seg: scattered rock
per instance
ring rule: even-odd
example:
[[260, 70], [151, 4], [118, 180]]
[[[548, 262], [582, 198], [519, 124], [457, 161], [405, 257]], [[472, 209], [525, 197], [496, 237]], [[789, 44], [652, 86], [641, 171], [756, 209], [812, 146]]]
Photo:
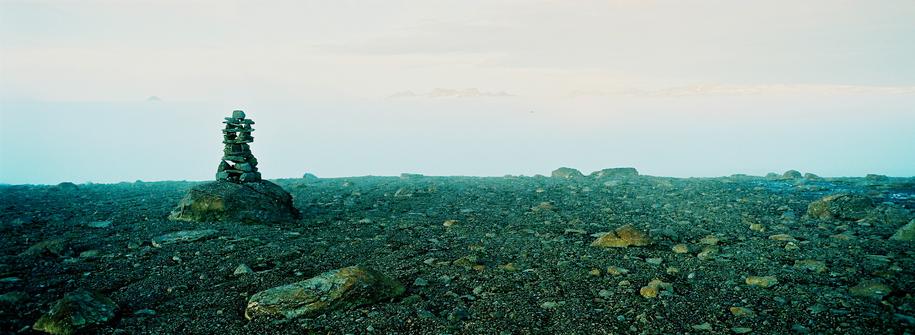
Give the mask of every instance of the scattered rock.
[[235, 276], [239, 276], [253, 274], [254, 272], [250, 267], [245, 264], [239, 264], [235, 269], [233, 272], [234, 277]]
[[706, 322], [701, 324], [696, 325], [692, 325], [691, 328], [695, 330], [711, 331], [712, 329], [712, 327], [710, 323]]
[[699, 244], [706, 245], [717, 245], [719, 241], [719, 238], [713, 235], [709, 235], [704, 237], [699, 240]]
[[744, 307], [743, 307], [734, 306], [729, 308], [729, 312], [730, 311], [732, 315], [739, 317], [753, 317], [757, 314], [751, 309]]
[[811, 260], [796, 260], [793, 267], [800, 269], [814, 272], [819, 273], [825, 272], [827, 268], [824, 261]]
[[569, 228], [564, 230], [564, 234], [570, 234], [583, 235], [587, 234], [587, 231], [581, 229], [577, 229]]
[[775, 276], [748, 276], [745, 281], [747, 285], [756, 286], [764, 288], [767, 288], [777, 284], [779, 282]]
[[86, 225], [91, 228], [107, 228], [111, 227], [112, 223], [111, 221], [93, 221], [95, 222], [90, 222]]
[[606, 289], [602, 289], [598, 292], [598, 296], [602, 298], [609, 298], [613, 295], [611, 291]]
[[459, 258], [451, 263], [454, 265], [463, 267], [467, 270], [475, 268], [479, 265], [477, 256], [472, 255], [468, 255]]
[[687, 245], [685, 244], [676, 244], [671, 248], [674, 253], [681, 254], [689, 253], [689, 249]]
[[53, 334], [74, 334], [90, 327], [104, 324], [114, 317], [118, 307], [111, 299], [97, 292], [92, 292], [82, 289], [65, 294], [63, 298], [55, 302], [49, 311], [35, 322], [33, 329]]
[[615, 266], [611, 266], [607, 268], [607, 273], [614, 276], [618, 276], [623, 275], [629, 272], [629, 270], [627, 269]]
[[701, 260], [708, 260], [713, 258], [718, 254], [719, 250], [720, 249], [716, 246], [705, 246], [702, 250], [702, 251], [697, 254], [696, 257]]
[[912, 219], [911, 221], [897, 230], [890, 238], [891, 240], [906, 241], [911, 241], [915, 240], [915, 219]]
[[854, 194], [835, 194], [824, 197], [819, 200], [813, 202], [808, 205], [807, 215], [814, 218], [824, 219], [853, 220], [858, 220], [864, 218], [870, 210], [872, 210], [875, 206], [874, 202], [869, 198], [865, 196]]
[[67, 256], [73, 253], [72, 252], [63, 239], [53, 239], [49, 240], [46, 240], [35, 244], [30, 247], [20, 255], [29, 256], [40, 256], [44, 255], [61, 256]]
[[142, 309], [135, 311], [133, 314], [136, 316], [154, 316], [157, 314], [155, 310], [149, 309]]
[[600, 247], [612, 247], [616, 248], [634, 246], [648, 246], [651, 242], [647, 235], [643, 232], [630, 225], [625, 225], [616, 229], [615, 232], [610, 232], [600, 237], [591, 243], [591, 246]]
[[203, 230], [195, 230], [179, 231], [163, 235], [152, 239], [151, 243], [155, 247], [161, 247], [165, 245], [180, 243], [192, 242], [212, 237], [217, 234], [218, 231], [214, 229], [205, 229]]
[[662, 264], [663, 260], [662, 258], [647, 258], [645, 262], [653, 265], [658, 265]]
[[250, 319], [265, 316], [281, 316], [287, 318], [318, 315], [331, 310], [345, 309], [370, 304], [398, 296], [405, 291], [403, 285], [388, 277], [374, 270], [358, 266], [352, 266], [326, 272], [312, 278], [302, 281], [261, 291], [250, 297], [245, 312], [245, 318]]
[[779, 241], [785, 241], [796, 242], [797, 240], [792, 236], [788, 234], [775, 234], [775, 235], [768, 236], [770, 240]]
[[659, 279], [654, 279], [645, 286], [641, 288], [639, 292], [643, 297], [648, 298], [656, 298], [663, 291], [668, 294], [673, 294], [673, 289], [672, 284], [663, 282]]
[[79, 258], [93, 258], [97, 257], [100, 253], [100, 251], [95, 249], [90, 249], [92, 250], [87, 250], [82, 252], [79, 254]]
[[414, 286], [419, 287], [423, 287], [428, 285], [428, 281], [422, 278], [423, 277], [418, 277], [414, 280], [413, 285]]
[[571, 179], [585, 177], [579, 170], [572, 168], [565, 167], [561, 167], [551, 172], [551, 177], [555, 178], [566, 179]]
[[892, 290], [889, 286], [880, 282], [871, 280], [864, 280], [855, 286], [850, 288], [849, 287], [849, 292], [852, 296], [866, 298], [876, 300], [881, 300], [885, 296], [889, 294]]
[[222, 180], [198, 185], [189, 190], [187, 194], [169, 216], [170, 220], [198, 222], [212, 222], [261, 223], [285, 223], [297, 221], [300, 216], [299, 212], [293, 205], [291, 195], [277, 185], [269, 181], [261, 180], [250, 182], [238, 183]]
[[514, 272], [518, 271], [518, 269], [515, 265], [515, 264], [510, 262], [503, 265], [499, 265], [499, 268], [505, 271], [510, 272]]
[[0, 295], [0, 304], [15, 305], [27, 300], [30, 297], [26, 293], [19, 291], [8, 292]]
[[540, 307], [544, 309], [553, 309], [559, 306], [559, 303], [558, 303], [554, 301], [546, 301], [541, 304]]

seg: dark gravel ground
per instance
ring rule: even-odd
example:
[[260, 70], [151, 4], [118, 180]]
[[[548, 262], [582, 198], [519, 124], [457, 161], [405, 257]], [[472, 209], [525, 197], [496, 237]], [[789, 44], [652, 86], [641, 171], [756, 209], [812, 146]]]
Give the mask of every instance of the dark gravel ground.
[[[172, 182], [0, 187], [0, 293], [22, 292], [27, 299], [0, 302], [0, 333], [33, 333], [29, 326], [65, 293], [81, 288], [97, 290], [111, 297], [120, 307], [117, 319], [91, 331], [103, 334], [368, 334], [729, 334], [748, 330], [754, 334], [816, 333], [839, 334], [915, 334], [915, 254], [912, 242], [887, 239], [913, 216], [915, 178], [868, 179], [784, 180], [741, 176], [705, 179], [679, 179], [641, 176], [615, 179], [523, 177], [488, 178], [407, 176], [277, 180], [292, 196], [304, 219], [280, 225], [170, 222], [165, 217], [194, 182]], [[247, 321], [243, 315], [247, 298], [258, 291], [308, 278], [328, 270], [358, 264], [372, 267], [402, 282], [408, 289], [402, 297], [355, 309], [333, 312], [309, 319]], [[818, 220], [804, 217], [809, 202], [838, 191], [864, 194], [879, 204], [866, 219], [855, 221]], [[593, 235], [627, 224], [649, 233], [654, 242], [651, 246], [608, 249], [590, 247]], [[216, 238], [153, 248], [150, 239], [170, 232], [194, 229], [217, 229]], [[887, 284], [893, 291], [884, 297], [854, 296], [848, 290], [864, 280]], [[641, 296], [638, 289], [656, 278], [673, 285], [673, 291], [651, 299]], [[718, 254], [704, 260], [696, 256], [704, 247], [700, 240], [710, 235], [717, 237]], [[766, 289], [745, 284], [746, 276], [775, 276], [779, 283]], [[820, 260], [827, 266], [824, 272], [800, 270], [793, 265], [796, 260]], [[786, 251], [787, 242], [769, 239], [774, 234], [791, 234], [798, 249]], [[245, 263], [256, 273], [235, 277], [233, 270]], [[35, 243], [54, 241], [44, 252], [26, 252]], [[756, 315], [736, 316], [729, 308], [746, 307]], [[686, 243], [691, 252], [677, 255], [670, 247]], [[611, 265], [629, 270], [619, 275], [607, 274]], [[91, 227], [97, 221], [111, 221], [110, 227]], [[135, 314], [149, 308], [156, 314]]]

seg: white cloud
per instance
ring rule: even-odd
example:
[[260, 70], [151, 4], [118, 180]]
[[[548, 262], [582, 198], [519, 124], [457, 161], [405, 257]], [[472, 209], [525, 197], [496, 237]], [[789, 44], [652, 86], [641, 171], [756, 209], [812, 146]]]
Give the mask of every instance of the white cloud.
[[915, 86], [881, 86], [847, 85], [809, 84], [781, 84], [747, 85], [702, 84], [662, 89], [619, 88], [604, 90], [577, 90], [570, 93], [571, 97], [594, 96], [627, 96], [660, 97], [716, 96], [781, 95], [915, 95]]
[[416, 93], [413, 91], [403, 91], [391, 95], [388, 97], [393, 99], [400, 98], [488, 98], [511, 97], [515, 96], [504, 91], [493, 92], [480, 90], [476, 88], [456, 89], [440, 88], [436, 88], [426, 93]]

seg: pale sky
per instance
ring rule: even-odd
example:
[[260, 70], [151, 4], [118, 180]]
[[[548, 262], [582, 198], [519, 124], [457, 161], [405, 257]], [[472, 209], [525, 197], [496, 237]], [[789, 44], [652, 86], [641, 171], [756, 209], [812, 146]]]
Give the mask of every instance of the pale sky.
[[221, 155], [220, 120], [234, 109], [243, 109], [257, 122], [253, 149], [266, 178], [300, 177], [305, 171], [324, 177], [413, 173], [486, 176], [547, 174], [559, 165], [578, 168], [586, 173], [606, 167], [634, 166], [644, 174], [668, 176], [716, 176], [744, 173], [759, 175], [793, 169], [829, 176], [915, 175], [915, 1], [417, 1], [0, 1], [0, 183], [111, 182], [141, 180], [212, 180]]

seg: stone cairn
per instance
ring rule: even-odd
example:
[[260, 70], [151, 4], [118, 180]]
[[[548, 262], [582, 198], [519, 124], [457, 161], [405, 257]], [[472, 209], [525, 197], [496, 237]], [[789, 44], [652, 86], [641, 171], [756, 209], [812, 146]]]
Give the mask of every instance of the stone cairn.
[[231, 117], [225, 118], [225, 129], [222, 130], [224, 138], [224, 154], [218, 168], [216, 179], [234, 182], [255, 182], [261, 180], [261, 176], [257, 169], [257, 160], [251, 152], [249, 145], [254, 139], [251, 134], [254, 130], [251, 126], [255, 122], [250, 119], [245, 119], [245, 113], [240, 110], [234, 110]]

